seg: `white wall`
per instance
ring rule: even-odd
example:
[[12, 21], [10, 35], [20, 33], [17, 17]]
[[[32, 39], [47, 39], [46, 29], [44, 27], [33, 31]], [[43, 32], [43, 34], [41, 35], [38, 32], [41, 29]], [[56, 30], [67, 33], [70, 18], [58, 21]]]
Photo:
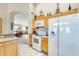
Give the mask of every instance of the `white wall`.
[[24, 10], [28, 11], [29, 5], [28, 7], [28, 3], [9, 3], [8, 6], [8, 11], [11, 12], [9, 11], [20, 10]]
[[[47, 12], [52, 12], [50, 13], [55, 14], [56, 9], [57, 7], [56, 3], [41, 3], [40, 5], [39, 3], [36, 9], [36, 14], [39, 15], [40, 10], [43, 10], [44, 13], [46, 16]], [[60, 6], [60, 11], [64, 11], [68, 10], [68, 5], [70, 4], [66, 3], [60, 3], [59, 8]], [[77, 8], [79, 8], [79, 5], [75, 3], [72, 3], [71, 5], [72, 9]]]
[[28, 26], [28, 18], [26, 14], [16, 14], [14, 17], [14, 24], [21, 24], [27, 26]]
[[[16, 31], [18, 26], [21, 25], [22, 25], [22, 29], [25, 31], [26, 30], [26, 26], [28, 26], [29, 22], [28, 24], [28, 19], [27, 14], [16, 14], [14, 17], [14, 29], [12, 30]], [[20, 24], [17, 26], [15, 26], [15, 24]]]

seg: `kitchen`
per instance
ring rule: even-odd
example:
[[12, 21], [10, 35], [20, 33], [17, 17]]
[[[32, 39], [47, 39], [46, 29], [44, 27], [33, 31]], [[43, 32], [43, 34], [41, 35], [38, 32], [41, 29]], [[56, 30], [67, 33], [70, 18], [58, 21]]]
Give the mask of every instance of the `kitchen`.
[[[79, 37], [78, 30], [78, 26], [79, 26], [78, 22], [79, 10], [77, 5], [79, 5], [78, 3], [71, 3], [73, 4], [67, 3], [36, 3], [38, 4], [33, 3], [32, 5], [32, 3], [26, 4], [28, 3], [22, 4], [24, 3], [17, 4], [19, 3], [11, 4], [12, 3], [8, 4], [7, 3], [5, 4], [0, 4], [1, 8], [3, 9], [0, 9], [4, 11], [1, 11], [6, 13], [1, 14], [2, 18], [0, 20], [0, 33], [1, 31], [0, 37], [1, 41], [0, 39], [0, 49], [1, 47], [0, 51], [1, 53], [0, 55], [5, 56], [77, 56], [79, 55], [78, 46], [79, 48], [78, 40], [77, 38]], [[15, 36], [16, 32], [17, 29], [15, 28], [19, 25], [21, 29], [19, 30], [23, 30], [23, 32], [22, 36], [18, 37]], [[15, 18], [13, 17], [16, 15], [18, 15], [19, 13], [20, 18]], [[23, 18], [22, 19], [21, 14], [24, 18], [24, 16], [27, 17], [23, 20]], [[18, 20], [20, 23], [17, 22], [16, 19], [18, 19]], [[28, 39], [26, 40], [24, 42], [24, 39]], [[29, 24], [26, 26], [24, 25]], [[25, 29], [22, 28], [24, 27]], [[71, 39], [73, 40], [68, 40]], [[15, 21], [13, 20], [15, 19]], [[24, 20], [26, 20], [25, 22]], [[22, 21], [24, 21], [23, 23]], [[2, 7], [3, 6], [5, 7]], [[74, 41], [75, 40], [77, 41]], [[20, 42], [22, 43], [19, 43]]]

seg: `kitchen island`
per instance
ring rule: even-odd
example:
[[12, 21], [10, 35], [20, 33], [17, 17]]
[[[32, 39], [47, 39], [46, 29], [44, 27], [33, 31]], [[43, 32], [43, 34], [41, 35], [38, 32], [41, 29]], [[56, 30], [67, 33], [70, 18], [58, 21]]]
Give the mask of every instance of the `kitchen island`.
[[4, 38], [6, 37], [2, 38], [4, 37], [0, 38], [0, 56], [17, 56], [18, 54], [18, 41], [17, 37], [8, 37]]

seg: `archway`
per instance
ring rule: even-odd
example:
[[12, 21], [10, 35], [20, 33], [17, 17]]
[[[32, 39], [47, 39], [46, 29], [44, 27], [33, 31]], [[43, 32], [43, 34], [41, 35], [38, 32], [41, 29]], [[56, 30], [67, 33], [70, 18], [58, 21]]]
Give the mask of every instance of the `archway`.
[[[29, 27], [29, 13], [25, 10], [14, 10], [16, 11], [11, 11], [9, 14], [9, 23], [10, 27], [9, 25], [10, 29], [9, 32], [10, 30], [10, 32], [15, 34], [16, 28], [17, 26], [21, 25], [27, 28], [28, 27]], [[27, 39], [27, 42], [29, 42], [29, 33], [28, 33], [30, 31], [27, 30], [25, 35], [26, 35], [28, 36], [23, 38], [23, 39]], [[25, 24], [23, 23], [24, 21], [25, 23]], [[23, 18], [24, 16], [24, 20]], [[26, 24], [27, 22], [28, 24]], [[22, 18], [22, 19], [21, 20], [21, 18]], [[23, 22], [22, 23], [22, 21], [23, 21]], [[21, 23], [18, 23], [19, 22]], [[27, 32], [27, 31], [28, 31], [28, 32]]]

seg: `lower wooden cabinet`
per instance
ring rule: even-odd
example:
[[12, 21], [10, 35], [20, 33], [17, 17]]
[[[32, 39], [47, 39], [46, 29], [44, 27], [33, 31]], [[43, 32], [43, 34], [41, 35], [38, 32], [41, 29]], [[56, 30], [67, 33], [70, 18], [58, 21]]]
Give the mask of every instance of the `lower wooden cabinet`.
[[1, 42], [0, 45], [0, 56], [17, 56], [18, 54], [18, 40], [10, 40], [12, 41]]
[[4, 56], [4, 44], [2, 43], [0, 43], [0, 56]]
[[32, 46], [32, 34], [30, 34], [29, 37], [29, 45]]
[[17, 56], [18, 55], [18, 51], [17, 46], [18, 48], [17, 43], [17, 41], [13, 42], [15, 41], [11, 42], [6, 42], [5, 45], [5, 56]]
[[42, 51], [46, 53], [48, 53], [48, 38], [42, 37], [41, 46]]

